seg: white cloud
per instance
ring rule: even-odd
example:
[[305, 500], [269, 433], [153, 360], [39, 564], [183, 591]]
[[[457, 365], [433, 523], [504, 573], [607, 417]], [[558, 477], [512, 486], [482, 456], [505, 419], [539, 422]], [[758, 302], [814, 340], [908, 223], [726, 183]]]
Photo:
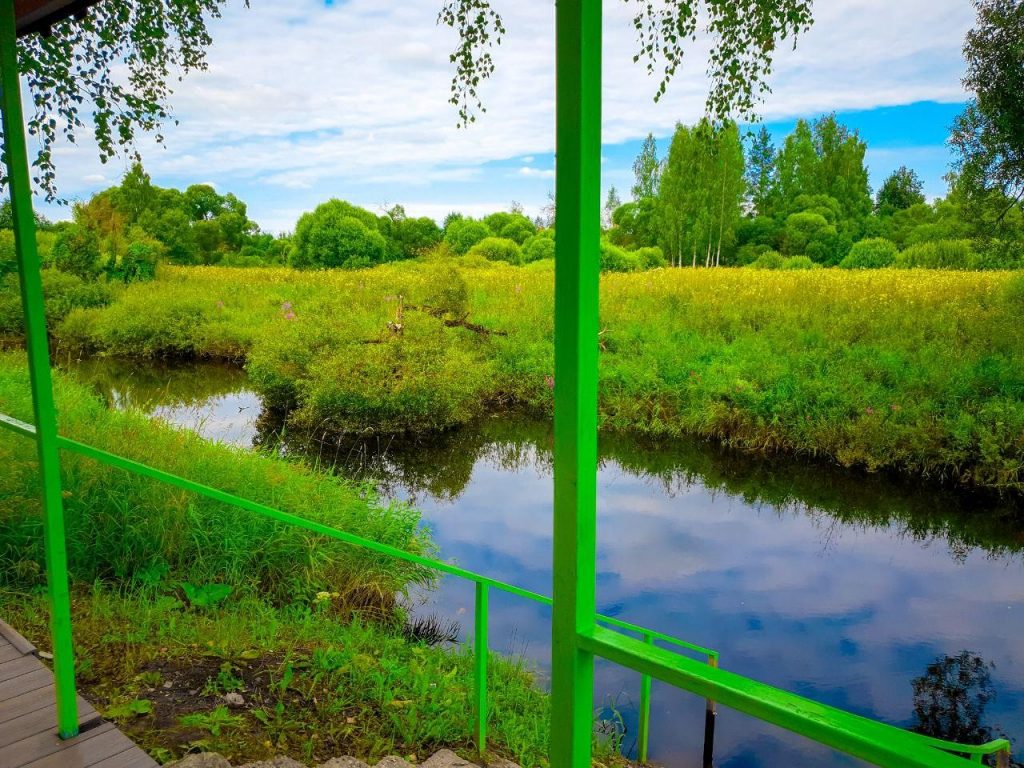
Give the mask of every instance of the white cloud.
[[554, 169], [540, 169], [527, 166], [523, 166], [518, 170], [519, 175], [531, 178], [543, 178], [552, 179], [555, 177], [555, 173]]
[[[145, 140], [141, 147], [147, 168], [156, 178], [185, 183], [204, 177], [255, 201], [249, 206], [255, 217], [278, 224], [276, 199], [303, 190], [331, 195], [370, 185], [387, 187], [392, 198], [400, 198], [407, 186], [478, 178], [484, 163], [518, 157], [526, 168], [536, 155], [554, 150], [554, 4], [498, 2], [509, 32], [494, 54], [497, 74], [480, 88], [488, 110], [469, 130], [457, 129], [455, 109], [448, 102], [454, 32], [435, 23], [439, 0], [381, 4], [373, 0], [359, 0], [327, 6], [314, 0], [289, 3], [257, 3], [249, 11], [235, 3], [213, 27], [209, 72], [189, 74], [172, 98], [180, 125], [167, 128], [165, 149]], [[932, 100], [961, 100], [961, 39], [972, 21], [972, 8], [962, 0], [834, 0], [814, 6], [818, 21], [796, 50], [780, 49], [764, 114], [769, 118]], [[656, 81], [631, 60], [635, 44], [628, 6], [609, 0], [606, 4], [603, 140], [611, 144], [670, 131], [677, 120], [693, 120], [701, 114], [706, 86], [702, 54], [707, 42], [700, 39], [661, 103], [652, 103]], [[95, 147], [84, 141], [79, 148], [59, 147], [60, 181], [65, 195], [82, 196], [100, 186]], [[540, 206], [547, 190], [537, 186], [532, 193]], [[118, 176], [116, 168], [101, 174], [106, 179]], [[546, 170], [534, 179], [551, 177]]]

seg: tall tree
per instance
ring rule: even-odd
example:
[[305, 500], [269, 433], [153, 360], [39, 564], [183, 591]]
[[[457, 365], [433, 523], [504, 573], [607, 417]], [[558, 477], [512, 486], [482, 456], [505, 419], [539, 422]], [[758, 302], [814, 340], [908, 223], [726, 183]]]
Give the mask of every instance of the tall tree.
[[789, 208], [799, 196], [816, 194], [818, 185], [820, 161], [815, 145], [812, 127], [806, 120], [799, 120], [793, 132], [787, 136], [779, 153], [776, 161], [778, 201], [783, 214], [791, 212]]
[[994, 225], [1001, 225], [1010, 210], [1021, 207], [1024, 196], [1024, 44], [1024, 3], [1019, 0], [975, 0], [977, 23], [966, 39], [964, 52], [968, 67], [963, 84], [976, 95], [955, 123], [950, 142], [957, 156], [955, 165], [958, 183], [975, 215]]
[[658, 158], [656, 140], [650, 132], [645, 139], [640, 152], [633, 163], [633, 169], [635, 181], [631, 191], [633, 199], [637, 201], [647, 198], [657, 197], [661, 171], [661, 164]]
[[751, 141], [747, 156], [746, 175], [749, 199], [757, 216], [771, 216], [775, 194], [776, 174], [776, 151], [768, 130], [763, 125], [756, 134], [750, 133]]
[[925, 202], [922, 182], [914, 170], [901, 166], [884, 181], [877, 194], [875, 208], [880, 215], [890, 215], [899, 210], [904, 210]]

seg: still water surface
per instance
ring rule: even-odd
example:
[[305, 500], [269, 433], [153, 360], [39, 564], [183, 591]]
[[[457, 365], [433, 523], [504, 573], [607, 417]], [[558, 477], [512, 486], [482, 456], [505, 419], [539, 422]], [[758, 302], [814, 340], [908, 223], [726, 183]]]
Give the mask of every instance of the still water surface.
[[[799, 462], [745, 458], [693, 440], [651, 445], [635, 438], [603, 437], [599, 472], [598, 611], [718, 649], [724, 668], [853, 712], [908, 726], [914, 722], [914, 679], [924, 677], [929, 664], [967, 650], [988, 662], [996, 698], [987, 705], [981, 725], [1013, 738], [1024, 734], [1024, 516], [1019, 504]], [[372, 438], [325, 445], [289, 447], [346, 476], [377, 481], [385, 495], [413, 502], [422, 512], [444, 559], [531, 590], [551, 594], [551, 432], [547, 424], [501, 417], [427, 441]], [[210, 364], [144, 369], [110, 360], [82, 362], [73, 367], [116, 407], [134, 406], [214, 439], [249, 447], [274, 441], [278, 427], [238, 369]], [[715, 732], [715, 765], [724, 768], [846, 766], [860, 763], [723, 708]], [[701, 765], [704, 701], [654, 682], [650, 757], [664, 765], [688, 767]], [[550, 609], [492, 591], [490, 629], [493, 650], [525, 656], [544, 679], [549, 662]], [[621, 714], [627, 730], [625, 748], [635, 747], [639, 676], [599, 661], [595, 699]], [[473, 586], [448, 577], [437, 590], [419, 597], [418, 613], [448, 617], [472, 627]]]

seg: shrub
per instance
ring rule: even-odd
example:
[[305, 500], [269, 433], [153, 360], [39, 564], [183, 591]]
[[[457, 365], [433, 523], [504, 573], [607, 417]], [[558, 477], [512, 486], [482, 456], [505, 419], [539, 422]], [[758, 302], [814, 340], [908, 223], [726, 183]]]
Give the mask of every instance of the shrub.
[[555, 242], [553, 238], [545, 234], [537, 234], [525, 241], [522, 248], [522, 255], [524, 263], [530, 263], [536, 261], [555, 258]]
[[470, 219], [460, 218], [450, 222], [445, 230], [444, 241], [455, 255], [464, 255], [475, 245], [491, 235], [491, 232], [484, 223]]
[[752, 264], [763, 254], [772, 250], [770, 246], [762, 244], [755, 244], [751, 243], [742, 246], [737, 250], [734, 261], [737, 266], [747, 266]]
[[976, 268], [978, 261], [970, 241], [966, 240], [941, 240], [932, 242], [911, 245], [897, 255], [893, 266], [900, 268], [959, 269], [972, 269]]
[[92, 231], [73, 224], [61, 232], [54, 243], [52, 255], [54, 266], [60, 271], [78, 276], [84, 280], [94, 280], [101, 272], [99, 240]]
[[115, 262], [110, 270], [110, 278], [126, 282], [132, 282], [150, 280], [155, 277], [157, 263], [164, 249], [158, 240], [144, 240], [130, 243], [123, 256]]
[[626, 251], [602, 239], [600, 246], [600, 267], [602, 271], [629, 272], [641, 269], [641, 262], [635, 253]]
[[296, 268], [344, 268], [349, 269], [370, 266], [382, 262], [386, 253], [386, 240], [378, 230], [376, 218], [367, 211], [340, 200], [332, 200], [318, 206], [313, 212], [304, 214], [296, 226], [290, 263]]
[[667, 261], [661, 248], [654, 246], [636, 249], [633, 253], [639, 262], [642, 269], [648, 269], [667, 266]]
[[809, 269], [820, 268], [820, 266], [807, 256], [795, 256], [784, 259], [779, 268], [783, 270], [805, 270]]
[[994, 240], [987, 243], [976, 255], [974, 268], [986, 270], [1000, 270], [1007, 269], [1014, 270], [1024, 268], [1024, 251], [1019, 244]]
[[761, 254], [754, 262], [750, 264], [750, 267], [756, 269], [766, 269], [773, 270], [782, 268], [785, 258], [779, 253], [773, 250], [769, 250]]
[[[113, 294], [109, 286], [102, 282], [87, 282], [78, 276], [51, 269], [41, 271], [47, 322], [50, 329], [77, 308], [85, 309], [104, 306], [112, 302]], [[23, 321], [18, 276], [12, 273], [5, 276], [0, 284], [0, 332], [19, 334], [23, 332]]]
[[469, 254], [482, 256], [492, 261], [503, 261], [513, 264], [520, 264], [522, 257], [521, 249], [515, 241], [509, 239], [496, 237], [486, 237], [470, 249]]
[[839, 266], [844, 269], [870, 269], [887, 267], [893, 265], [898, 254], [898, 249], [894, 243], [884, 238], [872, 238], [863, 240], [853, 245], [849, 253], [842, 261]]
[[836, 229], [820, 213], [803, 212], [790, 215], [786, 220], [783, 242], [783, 249], [786, 254], [791, 255], [804, 254], [809, 244], [817, 240], [836, 234]]

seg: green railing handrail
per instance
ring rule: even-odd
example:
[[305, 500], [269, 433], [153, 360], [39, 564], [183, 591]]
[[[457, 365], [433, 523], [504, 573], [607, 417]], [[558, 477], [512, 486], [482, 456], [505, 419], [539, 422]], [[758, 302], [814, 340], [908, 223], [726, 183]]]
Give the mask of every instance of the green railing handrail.
[[[475, 728], [477, 748], [482, 752], [486, 749], [487, 692], [486, 685], [487, 663], [488, 589], [492, 588], [549, 606], [553, 603], [550, 597], [465, 569], [447, 562], [423, 556], [288, 513], [132, 460], [58, 434], [55, 441], [60, 448], [106, 464], [110, 466], [193, 492], [220, 502], [356, 546], [474, 582], [476, 586], [476, 608], [473, 643], [475, 650], [474, 695], [477, 717]], [[652, 643], [657, 640], [682, 648], [707, 659], [708, 664], [718, 666], [719, 652], [679, 638], [620, 619], [598, 614], [600, 622], [640, 635]], [[646, 761], [650, 716], [650, 679], [645, 676], [642, 683], [648, 694], [642, 697], [639, 712], [639, 739], [641, 760]], [[0, 429], [37, 440], [37, 431], [33, 425], [0, 412]]]
[[[492, 588], [546, 605], [552, 605], [550, 597], [465, 569], [447, 562], [419, 555], [285, 512], [135, 461], [58, 434], [57, 441], [60, 448], [125, 471], [159, 481], [254, 513], [353, 545], [474, 582], [476, 586], [474, 628], [474, 667], [475, 741], [480, 753], [486, 750], [488, 709], [487, 687], [488, 623], [488, 591]], [[978, 746], [955, 743], [923, 736], [818, 704], [793, 694], [733, 675], [734, 677], [765, 689], [790, 702], [807, 702], [811, 707], [829, 710], [849, 719], [905, 734], [916, 742], [945, 752], [971, 755], [976, 763], [985, 755], [1009, 755], [1010, 743], [1003, 738]], [[644, 646], [692, 664], [696, 662], [653, 645], [656, 640], [682, 648], [707, 659], [706, 669], [719, 671], [720, 654], [716, 651], [682, 639], [616, 618], [598, 614], [597, 621], [640, 635]], [[641, 672], [641, 698], [639, 711], [638, 758], [644, 763], [648, 757], [651, 683], [654, 678], [665, 679], [665, 674], [627, 664]], [[37, 432], [33, 425], [0, 412], [0, 429], [36, 440]], [[721, 693], [708, 691], [705, 696], [709, 716], [714, 717], [717, 700], [728, 704], [728, 695], [720, 699]], [[612, 635], [627, 642], [633, 639], [610, 630], [601, 630], [606, 643]], [[623, 663], [604, 652], [606, 658]]]

